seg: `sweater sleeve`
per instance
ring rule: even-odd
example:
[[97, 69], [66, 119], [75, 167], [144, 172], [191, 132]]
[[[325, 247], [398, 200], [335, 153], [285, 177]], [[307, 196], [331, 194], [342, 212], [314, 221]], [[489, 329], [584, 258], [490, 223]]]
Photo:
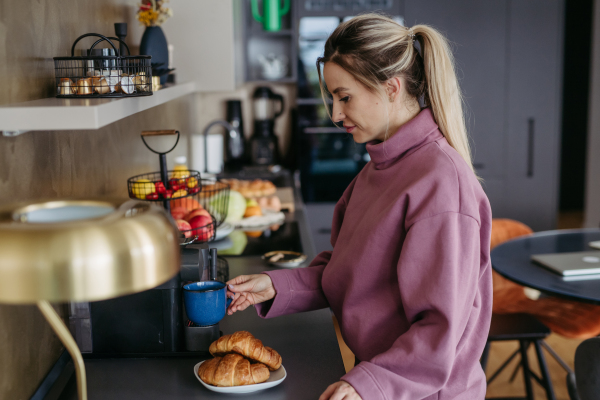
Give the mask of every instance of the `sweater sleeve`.
[[[306, 268], [300, 268], [292, 270], [278, 270], [263, 272], [271, 277], [277, 295], [273, 300], [255, 305], [258, 315], [263, 318], [270, 318], [300, 312], [310, 311], [328, 307], [328, 302], [323, 291], [321, 281], [324, 270], [332, 256], [332, 251], [325, 251], [318, 254]], [[334, 248], [342, 225], [347, 204], [357, 178], [355, 178], [348, 187], [336, 205], [332, 222], [331, 244]]]
[[472, 368], [472, 361], [467, 366], [460, 349], [469, 340], [481, 340], [479, 333], [473, 333], [468, 320], [475, 313], [483, 313], [479, 288], [481, 276], [487, 277], [480, 269], [480, 236], [479, 223], [472, 217], [454, 212], [445, 212], [415, 222], [408, 230], [401, 251], [397, 268], [401, 302], [411, 328], [395, 340], [391, 348], [369, 360], [363, 361], [342, 378], [353, 386], [363, 399], [412, 400], [422, 399], [435, 394], [446, 384], [452, 373], [468, 373]]

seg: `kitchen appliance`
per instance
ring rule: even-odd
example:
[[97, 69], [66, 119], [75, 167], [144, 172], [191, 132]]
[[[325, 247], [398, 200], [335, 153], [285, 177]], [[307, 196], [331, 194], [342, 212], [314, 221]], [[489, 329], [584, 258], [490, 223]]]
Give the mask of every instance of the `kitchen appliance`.
[[[172, 130], [142, 132], [142, 140], [149, 149], [159, 155], [161, 171], [143, 174], [128, 179], [129, 196], [163, 205], [168, 210], [171, 204], [173, 214], [180, 208], [194, 205], [211, 213], [212, 222], [204, 226], [183, 232], [178, 239], [180, 250], [179, 272], [165, 283], [142, 292], [114, 299], [89, 303], [71, 304], [69, 317], [72, 330], [79, 346], [87, 357], [167, 356], [206, 353], [209, 345], [220, 335], [218, 324], [205, 327], [192, 326], [187, 319], [183, 302], [183, 286], [190, 282], [213, 280], [228, 281], [228, 269], [226, 261], [217, 257], [216, 249], [209, 249], [207, 242], [213, 239], [216, 226], [220, 225], [227, 216], [229, 186], [217, 180], [201, 179], [198, 172], [181, 168], [171, 171], [167, 170], [165, 155], [174, 149], [179, 139], [179, 132]], [[156, 151], [147, 142], [152, 136], [177, 135], [174, 145], [168, 151]], [[195, 190], [195, 193], [167, 197], [167, 188], [185, 184], [187, 189], [175, 189], [183, 192]]]
[[[279, 163], [278, 148], [278, 141], [274, 131], [274, 127], [275, 119], [283, 113], [284, 109], [284, 101], [283, 96], [273, 92], [269, 87], [261, 86], [256, 89], [253, 96], [254, 124], [254, 133], [250, 142], [250, 153], [252, 165], [271, 165]], [[276, 112], [276, 103], [279, 103], [279, 108]]]
[[244, 128], [242, 115], [241, 100], [227, 100], [227, 115], [226, 119], [233, 129], [227, 131], [226, 138], [226, 163], [225, 165], [228, 170], [239, 170], [246, 161], [245, 157], [246, 145], [244, 134]]
[[[83, 336], [78, 334], [78, 343], [87, 344], [82, 350], [86, 357], [95, 358], [144, 356], [149, 357], [156, 357], [174, 355], [196, 355], [207, 352], [210, 344], [220, 336], [219, 324], [203, 327], [196, 326], [187, 319], [183, 302], [183, 287], [186, 283], [209, 280], [213, 277], [222, 281], [228, 279], [228, 267], [224, 259], [218, 259], [216, 249], [210, 249], [207, 243], [187, 245], [181, 249], [181, 268], [179, 274], [164, 284], [144, 292], [109, 300], [78, 304], [79, 314], [69, 316], [70, 320], [79, 319], [79, 324], [88, 323], [90, 328]], [[89, 315], [85, 322], [85, 312]]]

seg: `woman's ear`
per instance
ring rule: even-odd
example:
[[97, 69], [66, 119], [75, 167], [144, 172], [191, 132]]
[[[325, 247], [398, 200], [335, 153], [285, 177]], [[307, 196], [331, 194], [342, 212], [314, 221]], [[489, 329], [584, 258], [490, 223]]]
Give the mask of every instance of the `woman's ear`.
[[399, 77], [395, 77], [388, 79], [385, 84], [385, 87], [386, 93], [390, 102], [394, 102], [394, 101], [400, 93], [402, 86], [402, 82]]

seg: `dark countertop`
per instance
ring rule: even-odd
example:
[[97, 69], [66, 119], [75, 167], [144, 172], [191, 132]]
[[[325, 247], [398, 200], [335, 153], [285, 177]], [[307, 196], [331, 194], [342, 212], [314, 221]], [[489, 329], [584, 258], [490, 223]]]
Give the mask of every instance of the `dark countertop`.
[[[331, 384], [339, 380], [345, 371], [329, 308], [325, 309], [266, 320], [259, 318], [253, 307], [226, 317], [219, 325], [224, 335], [241, 330], [249, 330], [266, 345], [275, 349], [281, 354], [287, 373], [285, 381], [276, 387], [251, 394], [242, 395], [244, 399], [316, 399]], [[85, 359], [89, 400], [99, 399], [126, 400], [181, 399], [241, 398], [238, 395], [228, 395], [209, 391], [194, 377], [193, 366], [203, 358], [187, 357], [166, 358], [112, 359]], [[228, 257], [231, 278], [243, 274], [252, 274], [271, 269], [260, 257], [254, 256]], [[298, 222], [302, 246], [310, 261], [315, 255], [306, 217], [302, 203], [296, 195], [297, 207], [291, 217]], [[62, 400], [76, 399], [76, 386], [73, 375], [58, 398]]]

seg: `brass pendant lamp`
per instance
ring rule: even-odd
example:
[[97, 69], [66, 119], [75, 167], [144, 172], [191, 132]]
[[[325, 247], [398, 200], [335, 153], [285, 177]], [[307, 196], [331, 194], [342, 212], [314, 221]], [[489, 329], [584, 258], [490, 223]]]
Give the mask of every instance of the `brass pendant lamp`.
[[170, 218], [162, 208], [133, 200], [100, 200], [96, 201], [62, 200], [30, 203], [0, 209], [0, 302], [12, 304], [36, 304], [56, 333], [73, 359], [75, 366], [79, 399], [87, 399], [85, 368], [81, 353], [68, 329], [49, 302], [76, 302], [104, 300], [153, 288], [169, 280], [180, 271], [180, 255], [178, 233]]

